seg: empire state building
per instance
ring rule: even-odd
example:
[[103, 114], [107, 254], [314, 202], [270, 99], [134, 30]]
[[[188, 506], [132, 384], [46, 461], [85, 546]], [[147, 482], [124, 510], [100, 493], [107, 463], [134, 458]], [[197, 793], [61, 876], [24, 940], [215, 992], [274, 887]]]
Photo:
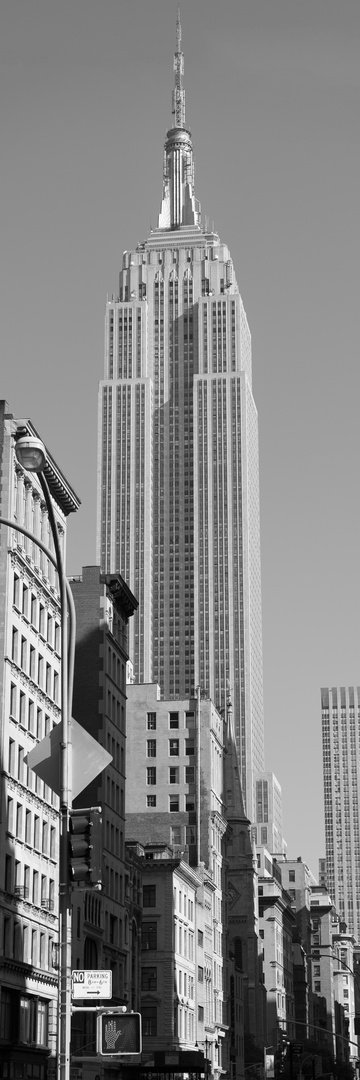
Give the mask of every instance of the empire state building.
[[195, 194], [192, 137], [185, 118], [184, 62], [178, 13], [171, 128], [167, 133], [164, 151], [162, 201], [157, 228], [131, 252], [124, 252], [119, 278], [119, 295], [107, 303], [104, 377], [99, 388], [97, 559], [106, 573], [120, 572], [140, 603], [129, 629], [129, 650], [136, 682], [158, 682], [163, 698], [186, 698], [197, 688], [223, 710], [231, 697], [244, 800], [249, 817], [254, 820], [254, 773], [264, 771], [261, 598], [257, 414], [252, 392], [251, 337], [229, 249], [203, 219]]

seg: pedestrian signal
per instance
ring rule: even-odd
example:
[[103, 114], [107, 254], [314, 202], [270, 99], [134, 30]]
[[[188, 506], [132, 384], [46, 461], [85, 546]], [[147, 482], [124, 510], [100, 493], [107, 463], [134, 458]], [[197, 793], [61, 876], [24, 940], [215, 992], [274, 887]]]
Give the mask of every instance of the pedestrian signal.
[[133, 1054], [140, 1054], [142, 1049], [141, 1026], [141, 1014], [124, 1012], [120, 1008], [102, 1012], [97, 1019], [97, 1053], [103, 1056], [110, 1057]]

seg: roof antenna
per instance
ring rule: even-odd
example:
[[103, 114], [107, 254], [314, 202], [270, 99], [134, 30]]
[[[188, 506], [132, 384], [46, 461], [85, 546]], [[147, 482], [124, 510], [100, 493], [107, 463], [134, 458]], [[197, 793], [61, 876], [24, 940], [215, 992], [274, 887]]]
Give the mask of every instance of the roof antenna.
[[178, 3], [177, 12], [176, 32], [177, 42], [177, 47], [174, 58], [175, 85], [172, 97], [172, 111], [174, 123], [174, 127], [185, 127], [185, 91], [183, 86], [184, 58], [181, 48], [181, 35], [180, 6]]

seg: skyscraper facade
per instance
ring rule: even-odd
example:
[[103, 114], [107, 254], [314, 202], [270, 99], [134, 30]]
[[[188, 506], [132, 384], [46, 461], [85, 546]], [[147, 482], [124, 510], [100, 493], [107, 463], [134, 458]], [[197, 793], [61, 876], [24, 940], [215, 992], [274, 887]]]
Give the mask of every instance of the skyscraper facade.
[[136, 682], [158, 682], [164, 699], [192, 697], [196, 686], [222, 710], [231, 694], [244, 799], [248, 815], [254, 819], [253, 773], [264, 771], [257, 411], [253, 400], [250, 333], [229, 250], [203, 218], [194, 192], [194, 166], [191, 133], [186, 123], [180, 19], [178, 15], [172, 126], [165, 141], [162, 202], [157, 228], [131, 252], [124, 252], [117, 297], [106, 303], [105, 368], [99, 394], [97, 558], [104, 573], [121, 572], [140, 604], [130, 628], [129, 649]]
[[326, 877], [329, 894], [342, 920], [346, 923], [348, 931], [359, 941], [360, 937], [360, 827], [359, 822], [360, 800], [360, 687], [321, 688], [324, 798], [325, 822]]
[[256, 805], [256, 818], [252, 828], [252, 835], [257, 845], [265, 845], [272, 854], [286, 854], [286, 843], [283, 836], [282, 807], [282, 794], [280, 785], [274, 774], [269, 772], [257, 775], [255, 779]]

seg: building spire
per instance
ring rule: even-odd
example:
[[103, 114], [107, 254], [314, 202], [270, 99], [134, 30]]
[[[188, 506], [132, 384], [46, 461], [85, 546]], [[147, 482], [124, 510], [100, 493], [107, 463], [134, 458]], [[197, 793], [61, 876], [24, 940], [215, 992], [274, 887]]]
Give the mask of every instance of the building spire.
[[177, 47], [174, 58], [175, 85], [172, 96], [172, 105], [173, 127], [180, 128], [185, 126], [185, 91], [183, 85], [184, 63], [184, 57], [181, 48], [181, 35], [180, 6], [178, 3], [177, 14], [176, 32], [177, 42]]
[[176, 30], [177, 36], [177, 52], [180, 52], [181, 38], [182, 35], [181, 32], [180, 7], [180, 5], [178, 2], [177, 9], [177, 26]]
[[181, 32], [180, 7], [178, 4], [176, 28], [177, 46], [174, 58], [175, 86], [172, 95], [172, 109], [173, 123], [171, 128], [167, 133], [164, 151], [163, 195], [158, 225], [159, 228], [173, 229], [191, 225], [200, 225], [200, 210], [195, 200], [194, 187], [194, 168], [191, 133], [185, 122], [185, 91], [183, 86], [184, 58], [181, 48]]

